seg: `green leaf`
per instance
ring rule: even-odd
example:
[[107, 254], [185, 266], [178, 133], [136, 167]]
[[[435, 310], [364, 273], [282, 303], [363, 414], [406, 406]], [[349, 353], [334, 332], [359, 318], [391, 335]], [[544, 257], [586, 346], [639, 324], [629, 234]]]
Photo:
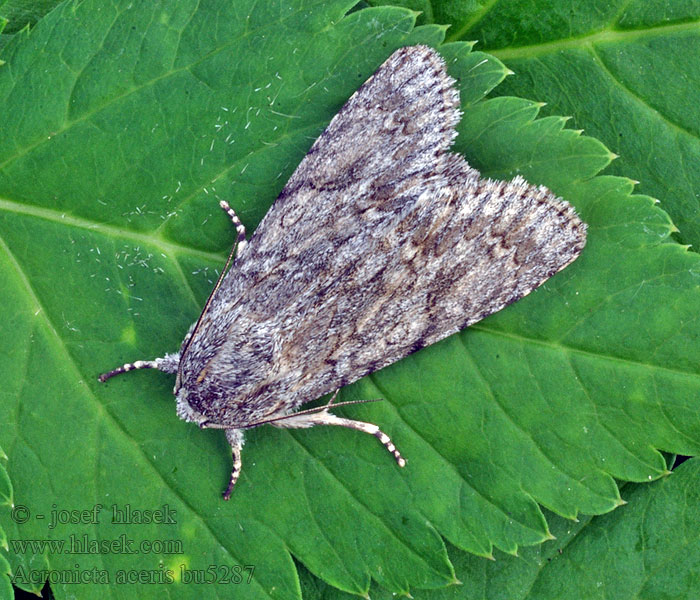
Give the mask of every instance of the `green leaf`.
[[[449, 551], [461, 583], [443, 590], [416, 592], [415, 600], [489, 599], [506, 597], [511, 600], [566, 599], [666, 599], [697, 598], [700, 593], [699, 563], [700, 501], [698, 484], [700, 480], [700, 461], [693, 459], [684, 463], [669, 477], [648, 485], [627, 485], [622, 493], [628, 505], [607, 515], [584, 519], [576, 525], [555, 516], [549, 519], [557, 539], [535, 548], [523, 549], [517, 557], [501, 555], [494, 561], [487, 561], [455, 549]], [[350, 600], [351, 596], [332, 590], [311, 577], [304, 569], [300, 571], [305, 600]], [[371, 597], [377, 600], [388, 600], [393, 596], [380, 589], [373, 589]]]
[[[394, 594], [441, 587], [456, 581], [443, 538], [459, 549], [490, 557], [494, 547], [509, 553], [552, 537], [541, 505], [563, 517], [606, 512], [621, 504], [615, 480], [648, 481], [668, 472], [658, 449], [687, 454], [698, 452], [700, 424], [693, 400], [697, 393], [697, 257], [667, 239], [674, 226], [649, 197], [633, 196], [629, 179], [595, 176], [611, 159], [602, 144], [566, 129], [557, 117], [536, 120], [540, 104], [514, 98], [484, 99], [508, 72], [500, 62], [460, 42], [439, 47], [460, 86], [464, 113], [456, 148], [487, 176], [511, 177], [518, 173], [548, 186], [576, 205], [591, 230], [583, 257], [524, 300], [469, 329], [343, 390], [344, 399], [385, 397], [385, 402], [347, 408], [347, 415], [381, 424], [410, 462], [400, 471], [378, 444], [355, 432], [328, 428], [292, 432], [263, 428], [251, 431], [244, 452], [244, 471], [229, 504], [219, 498], [231, 466], [222, 432], [200, 430], [175, 418], [170, 376], [142, 371], [99, 385], [96, 375], [118, 364], [175, 350], [201, 309], [232, 240], [230, 223], [217, 207], [216, 196], [229, 200], [252, 232], [312, 142], [346, 100], [396, 47], [418, 43], [441, 44], [444, 27], [412, 27], [416, 14], [396, 7], [349, 11], [354, 2], [121, 3], [94, 0], [60, 5], [30, 32], [17, 34], [1, 54], [0, 102], [10, 118], [0, 132], [0, 259], [6, 315], [2, 322], [0, 443], [7, 449], [16, 498], [36, 516], [20, 526], [1, 512], [0, 521], [14, 540], [132, 540], [141, 553], [120, 551], [81, 555], [80, 570], [106, 574], [112, 587], [138, 596], [300, 598], [301, 589], [293, 557], [332, 587], [365, 595], [372, 581]], [[9, 556], [15, 569], [73, 572], [75, 555], [38, 549]], [[112, 524], [113, 503], [119, 510], [160, 511], [174, 523]], [[57, 596], [93, 597], [111, 588], [100, 583], [52, 586]], [[200, 582], [227, 576], [240, 576], [241, 582], [218, 586]], [[53, 508], [69, 522], [47, 527]], [[142, 573], [149, 582], [123, 583], [118, 580]], [[143, 552], [142, 542], [158, 543], [157, 551]]]
[[11, 571], [11, 567], [8, 561], [2, 556], [0, 556], [0, 599], [5, 600], [12, 600], [15, 596], [14, 591], [10, 581]]
[[[0, 447], [0, 511], [4, 511], [11, 508], [13, 504], [13, 488], [5, 467], [7, 456]], [[10, 582], [11, 568], [9, 562], [0, 554], [0, 599], [5, 600], [14, 598], [14, 593]], [[5, 532], [0, 524], [0, 545], [5, 551], [9, 550], [8, 540]]]
[[60, 3], [56, 0], [0, 0], [0, 17], [7, 20], [8, 24], [2, 32], [4, 34], [9, 34], [17, 32], [29, 25], [33, 26], [49, 11]]

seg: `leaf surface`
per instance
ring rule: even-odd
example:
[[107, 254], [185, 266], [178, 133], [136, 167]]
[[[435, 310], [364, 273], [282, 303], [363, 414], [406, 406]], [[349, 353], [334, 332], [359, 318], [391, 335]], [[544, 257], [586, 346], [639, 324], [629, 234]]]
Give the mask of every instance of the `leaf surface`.
[[[98, 511], [96, 522], [60, 523], [52, 529], [36, 517], [20, 526], [1, 514], [10, 539], [132, 539], [140, 551], [87, 554], [80, 566], [105, 571], [111, 584], [52, 585], [56, 597], [130, 594], [183, 597], [300, 598], [301, 591], [293, 557], [332, 587], [364, 595], [372, 582], [394, 593], [441, 587], [456, 581], [443, 538], [459, 549], [487, 556], [543, 541], [551, 536], [541, 505], [564, 517], [608, 512], [621, 503], [615, 480], [647, 481], [667, 473], [659, 449], [688, 454], [698, 451], [700, 427], [693, 400], [697, 395], [697, 257], [668, 240], [673, 224], [649, 197], [632, 196], [629, 180], [596, 176], [611, 156], [599, 142], [563, 128], [562, 118], [536, 119], [539, 104], [514, 98], [483, 100], [508, 72], [500, 62], [459, 42], [439, 47], [459, 83], [464, 113], [455, 148], [488, 177], [510, 178], [519, 173], [573, 202], [591, 229], [583, 257], [524, 300], [467, 330], [344, 389], [343, 399], [385, 398], [386, 402], [350, 407], [343, 414], [381, 424], [410, 462], [400, 471], [377, 443], [355, 432], [328, 428], [292, 432], [259, 427], [248, 435], [242, 477], [229, 504], [219, 498], [231, 466], [222, 432], [200, 430], [176, 419], [168, 375], [139, 371], [100, 386], [95, 376], [120, 363], [175, 351], [205, 301], [234, 235], [216, 197], [229, 201], [252, 232], [303, 155], [342, 104], [396, 47], [417, 43], [440, 44], [445, 29], [431, 25], [414, 28], [415, 14], [399, 8], [373, 8], [346, 14], [353, 2], [122, 3], [88, 2], [62, 4], [29, 33], [18, 34], [3, 50], [0, 95], [5, 114], [17, 115], [0, 130], [0, 271], [7, 315], [0, 325], [3, 342], [0, 441], [7, 450], [16, 500], [48, 518], [52, 508]], [[76, 557], [63, 552], [10, 555], [14, 567], [72, 570]], [[173, 515], [173, 523], [112, 523], [127, 507]], [[131, 573], [144, 571], [150, 583], [127, 583]], [[144, 551], [156, 539], [160, 551]]]
[[[518, 557], [501, 555], [491, 562], [451, 547], [450, 555], [461, 583], [445, 589], [415, 592], [416, 600], [496, 599], [506, 597], [512, 600], [605, 598], [662, 600], [697, 597], [700, 592], [700, 579], [697, 575], [700, 562], [697, 539], [700, 528], [700, 519], [697, 482], [700, 477], [700, 467], [696, 458], [682, 464], [671, 476], [648, 485], [642, 484], [627, 485], [622, 492], [627, 504], [614, 512], [597, 517], [587, 517], [574, 524], [557, 516], [550, 516], [549, 522], [557, 539], [534, 548], [523, 548]], [[301, 579], [305, 600], [350, 600], [351, 596], [329, 588], [302, 570]], [[377, 600], [389, 600], [392, 596], [384, 590], [372, 589], [371, 597]]]

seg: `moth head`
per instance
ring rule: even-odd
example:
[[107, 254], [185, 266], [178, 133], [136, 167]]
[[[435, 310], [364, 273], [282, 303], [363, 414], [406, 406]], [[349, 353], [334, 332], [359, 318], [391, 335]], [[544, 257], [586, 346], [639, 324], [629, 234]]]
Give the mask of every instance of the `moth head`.
[[192, 407], [188, 399], [189, 393], [188, 388], [183, 386], [178, 387], [179, 381], [180, 379], [178, 374], [178, 380], [174, 389], [174, 393], [176, 397], [176, 410], [179, 417], [188, 422], [193, 422], [199, 424], [206, 421], [206, 417]]

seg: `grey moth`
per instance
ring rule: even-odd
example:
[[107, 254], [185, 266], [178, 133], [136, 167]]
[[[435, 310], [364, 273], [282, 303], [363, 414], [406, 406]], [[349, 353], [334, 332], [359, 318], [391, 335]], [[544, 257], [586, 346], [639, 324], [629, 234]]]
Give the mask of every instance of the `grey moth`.
[[299, 411], [299, 407], [461, 330], [526, 295], [574, 260], [585, 246], [586, 228], [571, 206], [541, 186], [531, 185], [519, 177], [507, 182], [485, 179], [459, 155], [449, 152], [460, 116], [458, 92], [438, 52], [423, 45], [398, 49], [349, 99], [305, 156], [250, 239], [234, 211], [222, 201], [238, 232], [234, 249], [197, 322], [190, 329], [178, 351], [161, 358], [127, 364], [100, 376], [101, 380], [138, 368], [153, 368], [176, 375], [175, 390], [178, 416], [203, 428], [223, 429], [232, 449], [233, 467], [224, 498], [228, 499], [240, 474], [244, 430], [266, 423], [287, 429], [335, 424], [375, 435], [402, 467], [406, 462], [387, 435], [375, 424], [343, 418], [333, 413], [335, 395], [325, 406]]

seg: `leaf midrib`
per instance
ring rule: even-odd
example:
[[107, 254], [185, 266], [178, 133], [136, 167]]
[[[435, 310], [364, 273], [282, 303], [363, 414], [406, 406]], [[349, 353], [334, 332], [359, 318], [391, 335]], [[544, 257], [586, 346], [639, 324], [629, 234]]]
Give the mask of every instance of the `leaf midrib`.
[[101, 234], [108, 237], [128, 240], [141, 244], [149, 245], [171, 255], [186, 254], [194, 258], [212, 262], [222, 262], [226, 255], [217, 253], [200, 250], [169, 241], [163, 237], [122, 228], [104, 223], [100, 223], [45, 207], [20, 203], [0, 198], [0, 211], [26, 216], [34, 217], [55, 223], [74, 227]]
[[[541, 43], [508, 48], [491, 49], [486, 46], [483, 50], [505, 62], [512, 59], [525, 58], [530, 59], [535, 58], [539, 55], [580, 48], [602, 43], [618, 43], [635, 41], [646, 36], [668, 35], [669, 33], [682, 32], [697, 33], [697, 29], [700, 19], [680, 23], [634, 29], [619, 30], [609, 26], [594, 33], [589, 33], [564, 40], [559, 39]], [[461, 27], [446, 39], [445, 43], [461, 41], [462, 36], [466, 35], [468, 28]]]

